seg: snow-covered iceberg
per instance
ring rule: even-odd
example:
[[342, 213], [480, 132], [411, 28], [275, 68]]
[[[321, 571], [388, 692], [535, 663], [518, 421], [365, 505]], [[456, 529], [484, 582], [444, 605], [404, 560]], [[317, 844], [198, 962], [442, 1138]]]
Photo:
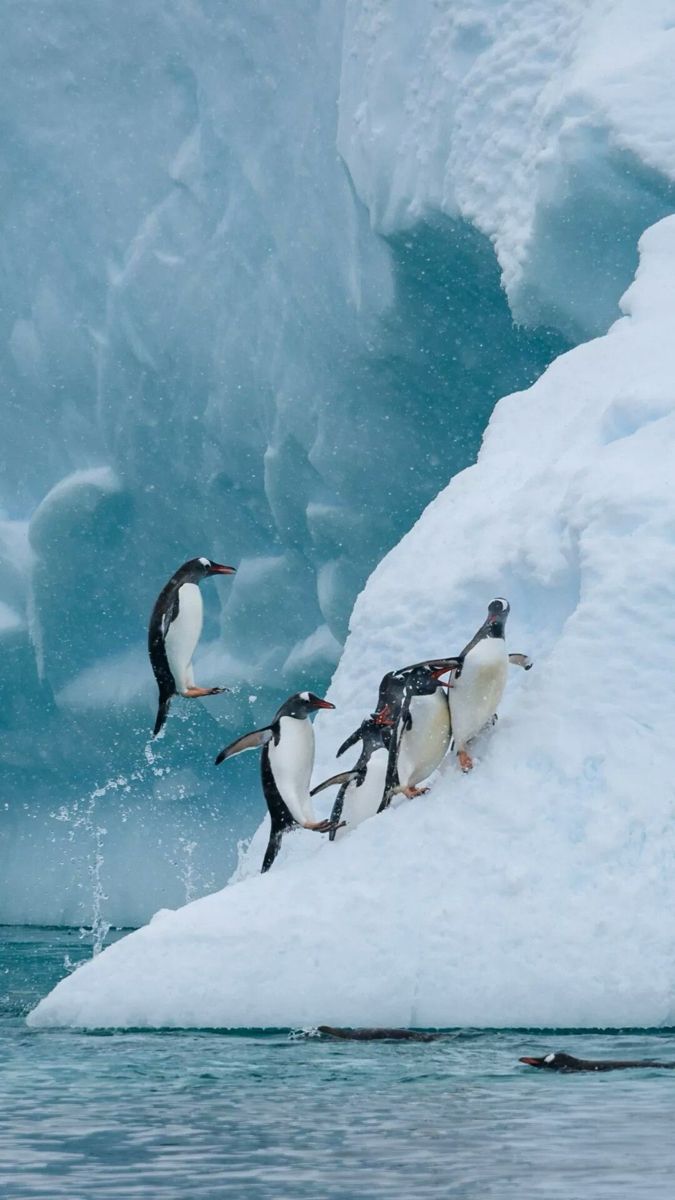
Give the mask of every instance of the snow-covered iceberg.
[[[225, 778], [210, 767], [213, 750], [298, 687], [326, 685], [341, 652], [354, 599], [371, 571], [455, 473], [473, 462], [496, 400], [528, 387], [550, 361], [572, 345], [606, 332], [636, 268], [638, 236], [675, 208], [674, 38], [671, 0], [447, 0], [200, 0], [121, 0], [110, 6], [25, 0], [6, 9], [1, 51], [3, 226], [0, 290], [0, 739], [0, 921], [136, 923], [220, 885], [234, 866], [237, 841], [254, 829], [259, 805], [254, 769], [236, 762]], [[206, 623], [196, 668], [201, 682], [233, 684], [231, 694], [202, 704], [174, 704], [168, 737], [149, 748], [154, 689], [144, 645], [148, 613], [159, 587], [178, 563], [197, 552], [240, 565], [234, 581], [205, 587]], [[449, 637], [461, 636], [477, 621], [471, 590], [450, 616]]]
[[675, 1018], [675, 927], [668, 917], [675, 905], [675, 785], [673, 781], [675, 538], [672, 474], [675, 452], [675, 218], [667, 218], [643, 235], [638, 275], [621, 302], [624, 315], [607, 334], [560, 357], [530, 390], [503, 398], [493, 413], [478, 462], [454, 479], [374, 573], [355, 608], [350, 638], [330, 692], [338, 710], [317, 722], [323, 771], [340, 739], [372, 704], [380, 674], [389, 666], [458, 649], [482, 618], [486, 600], [499, 593], [511, 600], [510, 646], [534, 657], [534, 670], [511, 679], [499, 725], [478, 743], [476, 770], [467, 778], [447, 759], [428, 797], [390, 809], [333, 845], [306, 833], [289, 836], [286, 852], [267, 876], [250, 877], [177, 911], [165, 911], [61, 982], [28, 1018], [32, 1026], [287, 1026], [319, 1024], [621, 1026], [672, 1023]]

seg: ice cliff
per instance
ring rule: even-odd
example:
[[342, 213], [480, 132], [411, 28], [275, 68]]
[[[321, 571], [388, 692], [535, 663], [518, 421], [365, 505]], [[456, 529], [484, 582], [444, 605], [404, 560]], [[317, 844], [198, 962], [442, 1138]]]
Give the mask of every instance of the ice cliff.
[[667, 218], [643, 236], [638, 277], [621, 301], [624, 315], [607, 334], [559, 358], [532, 389], [501, 400], [492, 418], [477, 464], [457, 476], [373, 575], [354, 610], [353, 630], [330, 693], [339, 710], [322, 718], [319, 730], [325, 757], [369, 705], [384, 665], [455, 648], [471, 633], [496, 587], [513, 602], [510, 644], [535, 656], [535, 670], [511, 681], [499, 726], [483, 737], [470, 778], [447, 759], [430, 795], [374, 818], [333, 846], [305, 832], [287, 839], [287, 853], [267, 876], [250, 878], [174, 912], [163, 912], [61, 983], [30, 1017], [31, 1024], [276, 1026], [317, 1024], [617, 1026], [672, 1024], [675, 1014], [675, 932], [664, 916], [675, 904], [672, 754], [675, 574], [672, 467], [675, 444], [675, 339], [675, 218]]
[[[0, 768], [5, 793], [0, 914], [3, 920], [133, 922], [219, 885], [233, 864], [237, 839], [254, 827], [259, 809], [254, 763], [233, 764], [226, 779], [209, 768], [212, 751], [297, 686], [326, 684], [340, 653], [353, 600], [374, 566], [455, 473], [473, 462], [495, 400], [530, 384], [567, 347], [606, 331], [634, 272], [641, 231], [675, 208], [672, 109], [673, 11], [664, 1], [639, 14], [631, 3], [418, 3], [339, 0], [246, 3], [124, 2], [104, 11], [75, 0], [49, 12], [33, 0], [10, 8], [3, 48], [5, 204], [0, 319], [0, 396], [8, 432], [0, 468], [0, 628], [3, 692]], [[147, 747], [153, 693], [143, 645], [148, 608], [174, 565], [196, 552], [241, 564], [235, 581], [209, 585], [199, 681], [234, 684], [233, 696], [177, 710], [164, 742]], [[351, 678], [334, 731], [369, 703], [374, 675], [417, 646], [424, 603], [409, 601], [398, 581], [379, 624], [356, 609], [350, 646], [360, 646], [358, 681], [349, 647], [336, 681]], [[487, 557], [478, 590], [464, 560], [465, 590], [448, 603], [441, 632], [451, 641], [474, 627], [487, 590], [508, 594], [531, 647], [549, 626], [529, 593]], [[425, 596], [447, 588], [436, 555], [412, 567]], [[543, 411], [524, 444], [558, 438], [554, 418]], [[526, 492], [523, 473], [522, 511], [532, 520], [538, 500]], [[469, 535], [466, 516], [456, 513], [454, 539]]]

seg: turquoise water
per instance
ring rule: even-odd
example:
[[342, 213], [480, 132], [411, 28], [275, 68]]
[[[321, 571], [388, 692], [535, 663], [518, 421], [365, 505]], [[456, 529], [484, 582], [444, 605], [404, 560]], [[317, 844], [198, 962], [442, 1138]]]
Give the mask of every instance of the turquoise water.
[[28, 1031], [22, 1015], [65, 971], [64, 961], [76, 962], [90, 953], [75, 931], [6, 928], [0, 930], [0, 1192], [1, 1200], [128, 1200], [216, 1200], [220, 1197], [331, 1200], [395, 1197], [515, 1200], [606, 1200], [672, 1197], [675, 1174], [675, 1073], [648, 1070], [599, 1076], [557, 1076], [536, 1072], [517, 1064], [519, 1055], [561, 1049], [587, 1057], [675, 1057], [675, 1032], [573, 1033], [462, 1030], [432, 1044], [331, 1043], [286, 1032], [229, 1034], [205, 1031], [94, 1034]]

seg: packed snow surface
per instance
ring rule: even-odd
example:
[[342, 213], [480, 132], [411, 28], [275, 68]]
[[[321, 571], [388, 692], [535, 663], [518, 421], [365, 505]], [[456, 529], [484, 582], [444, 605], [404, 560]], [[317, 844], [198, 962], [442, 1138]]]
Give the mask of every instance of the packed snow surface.
[[423, 657], [458, 651], [479, 624], [493, 595], [509, 598], [508, 648], [534, 657], [532, 672], [512, 671], [498, 725], [475, 743], [475, 771], [465, 778], [447, 758], [429, 796], [393, 808], [332, 845], [312, 833], [292, 834], [273, 870], [266, 877], [247, 875], [259, 867], [263, 830], [255, 837], [237, 883], [176, 911], [165, 911], [64, 980], [28, 1019], [33, 1026], [295, 1026], [319, 1023], [417, 1025], [652, 1026], [675, 1021], [675, 928], [667, 916], [675, 907], [675, 786], [673, 782], [675, 554], [672, 465], [675, 460], [675, 218], [667, 218], [643, 235], [639, 271], [621, 304], [624, 315], [607, 334], [560, 357], [530, 390], [505, 397], [494, 411], [477, 464], [458, 475], [375, 572], [354, 608], [350, 638], [329, 694], [338, 710], [317, 720], [317, 781], [332, 766], [334, 749], [372, 706], [383, 671]]

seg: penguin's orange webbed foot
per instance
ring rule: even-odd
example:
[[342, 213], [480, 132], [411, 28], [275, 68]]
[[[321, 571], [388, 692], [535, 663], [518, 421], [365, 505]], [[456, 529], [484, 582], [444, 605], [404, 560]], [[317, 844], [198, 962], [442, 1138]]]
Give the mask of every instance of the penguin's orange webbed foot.
[[328, 819], [316, 822], [305, 822], [303, 827], [310, 830], [320, 832], [329, 832], [337, 829], [343, 826], [346, 822], [337, 823]]
[[198, 698], [221, 694], [229, 690], [229, 689], [223, 687], [203, 688], [194, 686], [186, 689], [182, 694], [185, 698]]
[[473, 769], [473, 760], [469, 754], [465, 750], [460, 750], [457, 755], [457, 757], [461, 770], [465, 773]]
[[403, 794], [409, 799], [415, 798], [429, 792], [430, 788], [428, 787], [417, 787], [411, 786], [403, 789]]

